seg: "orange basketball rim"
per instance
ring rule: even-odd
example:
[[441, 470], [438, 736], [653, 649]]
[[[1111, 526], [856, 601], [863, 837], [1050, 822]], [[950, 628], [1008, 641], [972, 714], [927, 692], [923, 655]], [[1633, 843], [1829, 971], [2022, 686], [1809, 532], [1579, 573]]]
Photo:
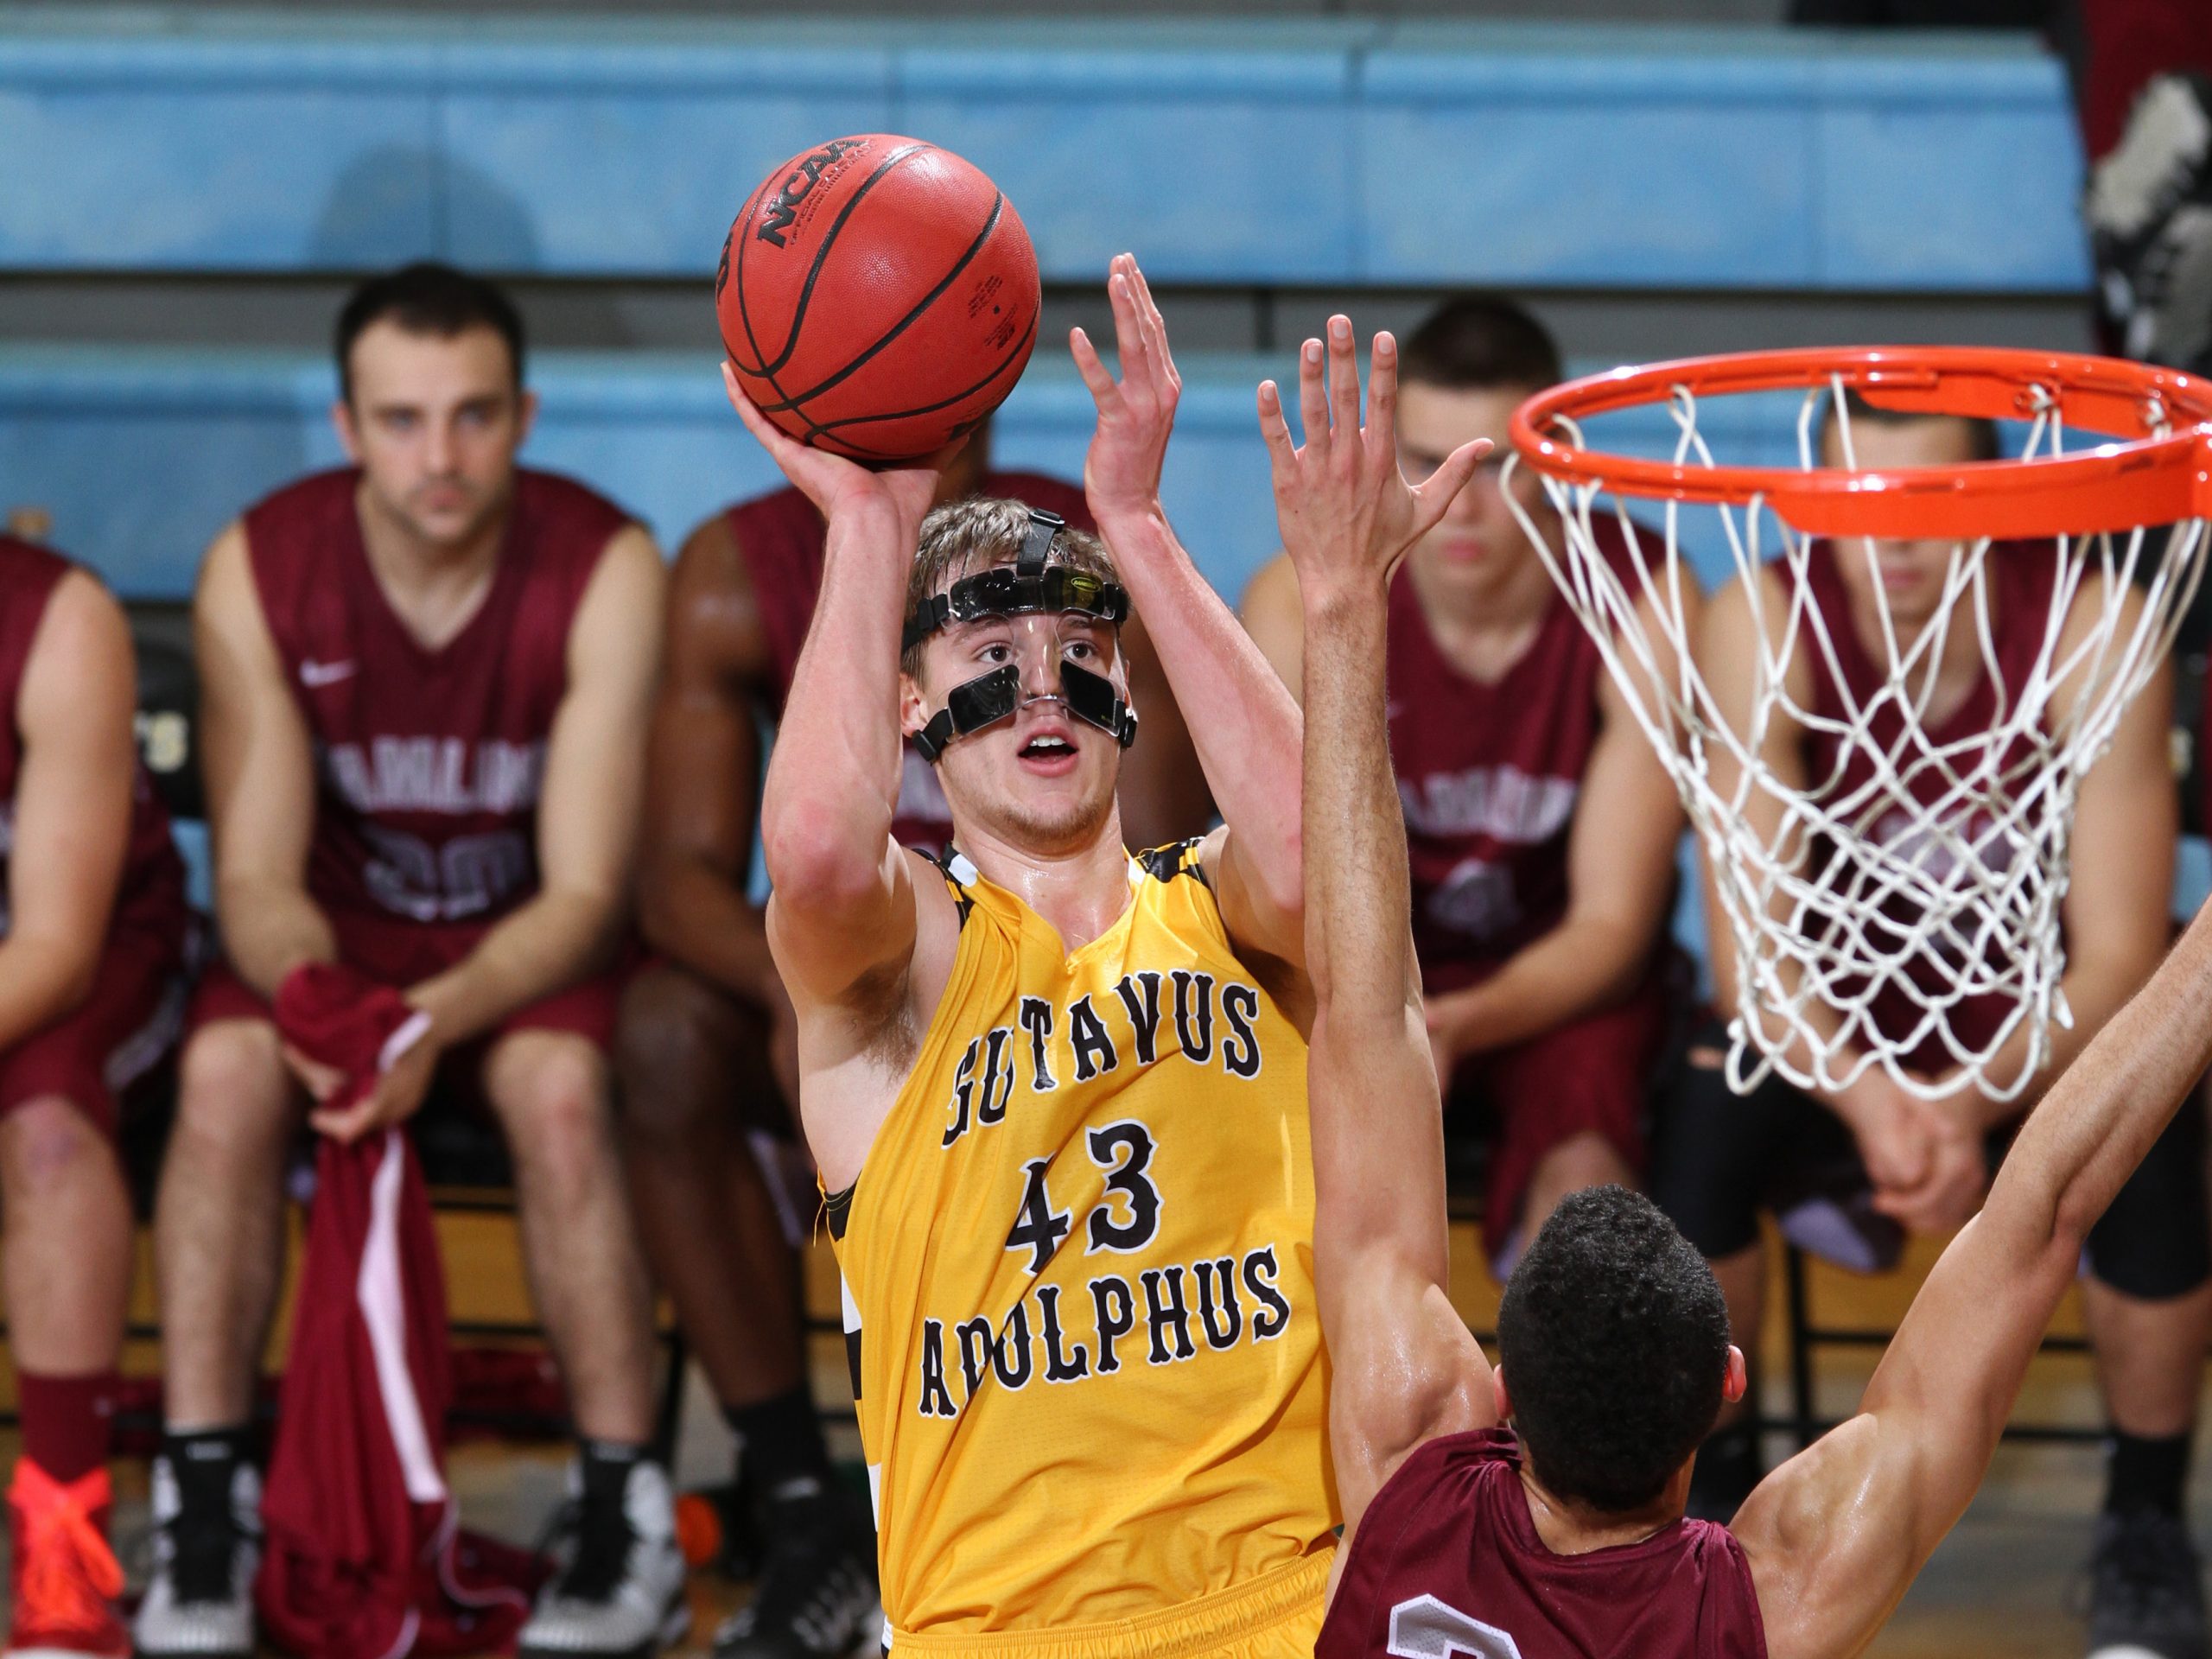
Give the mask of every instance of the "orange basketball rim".
[[[1526, 463], [1565, 485], [1602, 487], [1619, 495], [1711, 504], [1764, 503], [1801, 532], [1827, 537], [2009, 538], [2110, 532], [2212, 515], [2212, 382], [2183, 372], [2104, 357], [1997, 348], [1878, 346], [1756, 352], [1624, 368], [1571, 381], [1527, 400], [1511, 420], [1511, 443]], [[1575, 424], [1592, 416], [1681, 399], [1825, 387], [1854, 392], [1880, 409], [2010, 420], [2050, 419], [2116, 441], [2082, 453], [1895, 471], [1688, 465], [1604, 453], [1580, 447]]]

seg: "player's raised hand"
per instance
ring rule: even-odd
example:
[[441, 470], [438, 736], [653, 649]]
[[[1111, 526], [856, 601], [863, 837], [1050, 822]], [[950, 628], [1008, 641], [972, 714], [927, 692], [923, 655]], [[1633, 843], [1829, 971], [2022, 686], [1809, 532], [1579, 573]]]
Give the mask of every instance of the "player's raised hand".
[[1107, 289], [1114, 315], [1122, 378], [1117, 382], [1082, 328], [1071, 330], [1071, 353], [1097, 407], [1097, 425], [1086, 457], [1084, 483], [1093, 515], [1103, 524], [1116, 516], [1157, 512], [1161, 470], [1179, 398], [1181, 381], [1171, 359], [1165, 323], [1133, 255], [1123, 253], [1111, 262]]
[[727, 359], [721, 369], [729, 401], [748, 429], [771, 455], [788, 480], [830, 518], [874, 505], [891, 508], [903, 523], [918, 525], [931, 506], [942, 471], [965, 441], [962, 439], [933, 456], [876, 470], [845, 457], [796, 441], [768, 420], [741, 390]]
[[1281, 536], [1304, 588], [1340, 587], [1358, 581], [1382, 582], [1408, 548], [1437, 523], [1491, 445], [1479, 439], [1452, 452], [1420, 486], [1408, 486], [1398, 467], [1395, 427], [1398, 348], [1389, 332], [1374, 336], [1363, 424], [1353, 332], [1348, 318], [1337, 315], [1328, 323], [1326, 349], [1319, 339], [1304, 342], [1300, 362], [1300, 401], [1306, 442], [1294, 444], [1276, 384], [1263, 381], [1258, 393], [1260, 427], [1269, 452]]

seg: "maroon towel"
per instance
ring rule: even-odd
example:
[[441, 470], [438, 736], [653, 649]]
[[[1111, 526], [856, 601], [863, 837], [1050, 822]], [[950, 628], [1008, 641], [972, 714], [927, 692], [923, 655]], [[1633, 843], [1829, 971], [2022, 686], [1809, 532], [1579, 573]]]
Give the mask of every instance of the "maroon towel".
[[[326, 1138], [318, 1151], [317, 1176], [264, 1511], [267, 1545], [256, 1592], [265, 1633], [279, 1648], [315, 1659], [383, 1659], [490, 1651], [511, 1646], [528, 1611], [528, 1591], [542, 1574], [528, 1554], [459, 1535], [457, 1510], [444, 1478], [444, 1417], [452, 1391], [442, 1269], [425, 1185], [404, 1131], [391, 1127], [350, 1147]], [[294, 1046], [348, 1073], [347, 1098], [374, 1081], [386, 1043], [413, 1015], [396, 993], [338, 969], [317, 967], [289, 976], [276, 999], [279, 1027]]]
[[411, 1007], [397, 991], [342, 965], [316, 963], [296, 967], [280, 983], [272, 1009], [283, 1040], [305, 1056], [343, 1072], [346, 1079], [337, 1094], [321, 1104], [325, 1110], [340, 1110], [356, 1103], [405, 1049], [428, 1029], [429, 1016]]

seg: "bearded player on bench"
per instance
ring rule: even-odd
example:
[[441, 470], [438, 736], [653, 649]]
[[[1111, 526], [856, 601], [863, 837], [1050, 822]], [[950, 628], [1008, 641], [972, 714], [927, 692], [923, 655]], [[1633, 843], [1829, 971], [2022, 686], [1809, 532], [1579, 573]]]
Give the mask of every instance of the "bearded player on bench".
[[1262, 395], [1283, 538], [1300, 575], [1306, 648], [1304, 831], [1307, 859], [1306, 950], [1317, 1000], [1308, 1079], [1317, 1194], [1314, 1272], [1333, 1377], [1330, 1433], [1346, 1530], [1316, 1659], [1384, 1654], [1545, 1659], [1618, 1654], [1809, 1659], [1862, 1650], [1974, 1495], [2046, 1324], [2075, 1276], [2085, 1237], [2212, 1057], [2212, 922], [2201, 914], [2147, 986], [2108, 1023], [2024, 1125], [1982, 1210], [1946, 1250], [1910, 1310], [1853, 1418], [1765, 1478], [1727, 1529], [1683, 1516], [1692, 1461], [1724, 1400], [1740, 1396], [1745, 1376], [1717, 1283], [1698, 1255], [1648, 1200], [1611, 1186], [1566, 1198], [1518, 1263], [1499, 1313], [1500, 1366], [1494, 1371], [1450, 1304], [1438, 1098], [1410, 938], [1404, 832], [1387, 754], [1383, 675], [1389, 574], [1419, 526], [1394, 455], [1395, 344], [1378, 336], [1368, 424], [1362, 429], [1349, 334], [1332, 355], [1336, 436], [1330, 435], [1314, 365], [1302, 365], [1308, 444], [1295, 450], [1271, 388]]

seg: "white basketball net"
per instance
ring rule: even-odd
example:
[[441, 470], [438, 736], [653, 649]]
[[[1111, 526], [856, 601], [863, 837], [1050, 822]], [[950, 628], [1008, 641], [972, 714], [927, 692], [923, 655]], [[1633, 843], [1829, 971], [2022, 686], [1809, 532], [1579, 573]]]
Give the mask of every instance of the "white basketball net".
[[[1736, 1007], [1726, 1074], [1731, 1088], [1746, 1093], [1773, 1071], [1801, 1088], [1843, 1089], [1878, 1062], [1901, 1086], [1926, 1099], [1971, 1086], [1998, 1101], [2017, 1097], [2049, 1059], [2050, 1020], [2072, 1023], [2060, 988], [2069, 832], [2080, 784], [2171, 645], [2203, 569], [2207, 522], [1999, 548], [1996, 558], [2042, 558], [2056, 564], [2053, 605], [2030, 673], [2009, 687], [1999, 670], [1992, 622], [1988, 538], [1955, 543], [1941, 609], [1916, 639], [1901, 640], [1883, 602], [1879, 646], [1866, 642], [1884, 683], [1862, 706], [1843, 676], [1829, 620], [1811, 601], [1807, 560], [1817, 540], [1789, 527], [1761, 499], [1717, 510], [1737, 576], [1751, 594], [1761, 644], [1749, 726], [1740, 735], [1723, 716], [1690, 654], [1682, 599], [1696, 584], [1677, 544], [1680, 503], [1637, 502], [1663, 524], [1664, 551], [1606, 486], [1541, 478], [1563, 526], [1564, 550], [1552, 547], [1509, 490], [1508, 499], [1673, 775], [1732, 936]], [[1923, 728], [1948, 638], [1969, 628], [1999, 701], [1987, 735], [1939, 745]], [[1839, 760], [1827, 773], [1794, 788], [1761, 761], [1762, 739], [1779, 720], [1834, 739]], [[1817, 652], [1845, 706], [1841, 719], [1800, 705], [1787, 688], [1794, 652]], [[1676, 385], [1669, 401], [1676, 466], [1713, 467], [1692, 389]], [[1796, 426], [1800, 466], [1817, 467], [1822, 423], [1840, 384], [1808, 390]], [[1624, 574], [1603, 555], [1593, 526], [1609, 518], [1643, 555]], [[2028, 458], [2063, 453], [2067, 435], [2053, 406], [2032, 423]], [[1969, 1001], [2004, 1012], [1987, 1035], [1954, 1029], [1952, 1014]], [[1753, 572], [1771, 557], [1785, 578], [1787, 605], [1778, 610]], [[1903, 716], [1904, 737], [1885, 747], [1869, 730], [1886, 705]], [[1673, 649], [1664, 674], [1637, 603], [1643, 601]], [[1845, 763], [1854, 753], [1868, 765], [1873, 782], [1846, 791]], [[1779, 827], [1762, 836], [1745, 808], [1761, 794]], [[1933, 1038], [1946, 1064], [1909, 1071], [1905, 1062]], [[1837, 542], [1838, 560], [1873, 557], [1871, 543]], [[2125, 628], [2123, 598], [2133, 590], [2145, 601]], [[2025, 1053], [1994, 1065], [2023, 1029]], [[2062, 626], [2078, 604], [2073, 638], [2062, 641]], [[1847, 466], [1853, 454], [1847, 411], [1841, 434]], [[1583, 448], [1581, 434], [1562, 420], [1560, 435]], [[1876, 1025], [1876, 999], [1885, 1001], [1889, 1033]]]

